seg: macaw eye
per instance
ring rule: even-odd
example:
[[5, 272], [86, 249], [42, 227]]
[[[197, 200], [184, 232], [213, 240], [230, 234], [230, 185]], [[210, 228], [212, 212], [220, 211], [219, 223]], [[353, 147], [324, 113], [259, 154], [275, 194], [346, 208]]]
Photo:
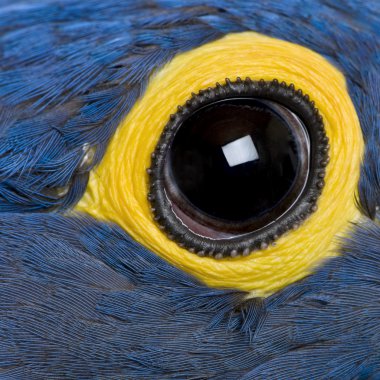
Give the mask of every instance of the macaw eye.
[[271, 82], [253, 81], [248, 78], [216, 86], [193, 96], [171, 118], [165, 129], [155, 150], [150, 176], [150, 198], [156, 219], [164, 229], [170, 238], [201, 256], [207, 255], [216, 257], [246, 255], [256, 249], [265, 248], [285, 232], [296, 226], [316, 209], [316, 200], [323, 186], [327, 157], [328, 145], [321, 117], [307, 95], [275, 80]]
[[117, 223], [137, 241], [158, 255], [212, 287], [233, 288], [251, 292], [256, 296], [266, 296], [307, 275], [322, 259], [338, 254], [339, 237], [344, 236], [360, 215], [354, 200], [360, 171], [360, 162], [364, 144], [358, 119], [346, 87], [345, 76], [322, 56], [302, 46], [251, 32], [233, 34], [178, 55], [152, 75], [145, 91], [118, 128], [100, 165], [91, 172], [87, 190], [76, 208], [97, 218]]

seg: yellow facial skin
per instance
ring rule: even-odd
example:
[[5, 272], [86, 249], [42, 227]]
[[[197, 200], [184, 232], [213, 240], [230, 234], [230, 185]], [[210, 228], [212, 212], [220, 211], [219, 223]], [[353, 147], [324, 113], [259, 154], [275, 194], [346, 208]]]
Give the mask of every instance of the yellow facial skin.
[[[264, 297], [308, 275], [321, 260], [336, 255], [338, 246], [337, 236], [342, 236], [349, 230], [349, 222], [356, 221], [360, 214], [355, 205], [354, 197], [359, 177], [360, 162], [364, 147], [360, 125], [353, 105], [348, 94], [344, 76], [323, 57], [304, 47], [251, 32], [230, 35], [177, 56], [152, 77], [145, 93], [120, 125], [100, 165], [91, 173], [87, 191], [77, 206], [77, 210], [84, 211], [98, 219], [117, 223], [136, 240], [177, 267], [193, 275], [211, 287], [234, 288], [250, 292], [251, 296]], [[163, 129], [172, 113], [195, 93], [208, 87], [214, 87], [216, 82], [224, 83], [226, 77], [234, 81], [237, 77], [270, 80], [277, 78], [280, 82], [293, 83], [314, 101], [324, 119], [327, 136], [330, 140], [330, 162], [327, 168], [324, 190], [318, 202], [318, 210], [303, 223], [298, 230], [287, 233], [266, 250], [257, 251], [246, 257], [229, 258], [218, 260], [207, 257], [202, 258], [181, 248], [166, 237], [153, 220], [147, 196], [149, 187], [146, 169], [150, 167], [151, 156]]]

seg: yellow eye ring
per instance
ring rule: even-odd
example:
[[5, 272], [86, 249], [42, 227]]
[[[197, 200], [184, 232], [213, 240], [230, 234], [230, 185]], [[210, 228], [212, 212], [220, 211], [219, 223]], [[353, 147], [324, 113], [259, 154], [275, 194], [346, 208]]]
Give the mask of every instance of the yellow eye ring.
[[[346, 233], [350, 222], [357, 220], [360, 214], [356, 207], [354, 198], [359, 176], [360, 162], [364, 145], [359, 123], [354, 107], [348, 94], [344, 76], [324, 58], [304, 47], [251, 32], [227, 36], [176, 57], [152, 78], [144, 95], [135, 105], [120, 126], [111, 142], [102, 162], [91, 175], [87, 191], [77, 207], [99, 219], [118, 223], [135, 239], [176, 266], [192, 274], [210, 286], [234, 288], [249, 291], [256, 296], [265, 296], [307, 275], [321, 259], [338, 254], [336, 236]], [[296, 231], [291, 231], [279, 239], [273, 247], [257, 251], [246, 257], [228, 258], [217, 261], [208, 257], [198, 257], [169, 240], [154, 222], [147, 197], [149, 186], [146, 171], [152, 161], [150, 157], [171, 114], [194, 93], [222, 82], [228, 77], [249, 77], [254, 80], [270, 80], [274, 78], [294, 85], [308, 94], [315, 103], [324, 120], [326, 132], [330, 140], [330, 163], [326, 171], [325, 188], [318, 202], [318, 210]]]

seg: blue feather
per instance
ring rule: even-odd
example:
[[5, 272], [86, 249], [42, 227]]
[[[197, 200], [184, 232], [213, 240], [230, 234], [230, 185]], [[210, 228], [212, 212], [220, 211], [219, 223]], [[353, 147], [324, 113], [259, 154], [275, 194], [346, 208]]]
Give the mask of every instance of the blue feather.
[[57, 214], [3, 214], [0, 218], [0, 237], [2, 244], [0, 255], [0, 338], [0, 375], [32, 379], [68, 378], [77, 379], [105, 378], [162, 379], [290, 379], [322, 379], [378, 378], [380, 374], [380, 261], [380, 226], [369, 220], [357, 226], [352, 236], [343, 243], [343, 256], [329, 261], [315, 274], [266, 299], [245, 300], [245, 293], [231, 290], [212, 290], [143, 248], [128, 237], [119, 227], [102, 223], [83, 217], [64, 217]]
[[[32, 211], [71, 207], [83, 195], [89, 172], [101, 159], [108, 143], [121, 119], [126, 115], [143, 91], [152, 72], [170, 60], [174, 55], [218, 38], [225, 34], [250, 29], [307, 46], [325, 56], [344, 71], [348, 80], [352, 96], [359, 113], [367, 147], [359, 187], [359, 204], [364, 213], [373, 218], [380, 203], [379, 134], [379, 41], [379, 8], [376, 1], [361, 2], [350, 0], [338, 3], [326, 0], [308, 3], [298, 0], [283, 3], [275, 1], [258, 2], [215, 0], [205, 3], [198, 0], [163, 0], [132, 2], [67, 0], [62, 7], [59, 2], [46, 0], [29, 3], [6, 0], [0, 8], [0, 43], [3, 52], [0, 75], [0, 109], [10, 109], [13, 115], [12, 127], [0, 118], [2, 129], [0, 136], [0, 167], [7, 169], [0, 176], [0, 211]], [[96, 153], [89, 165], [81, 166], [85, 153], [83, 146], [92, 146]], [[45, 153], [37, 157], [36, 152]]]

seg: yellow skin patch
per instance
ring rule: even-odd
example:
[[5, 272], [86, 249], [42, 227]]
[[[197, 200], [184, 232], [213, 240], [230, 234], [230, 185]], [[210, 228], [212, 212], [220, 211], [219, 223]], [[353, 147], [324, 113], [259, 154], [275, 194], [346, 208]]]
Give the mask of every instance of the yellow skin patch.
[[[360, 214], [355, 205], [354, 197], [359, 177], [360, 163], [364, 147], [359, 121], [347, 90], [344, 76], [324, 58], [312, 51], [301, 46], [251, 32], [228, 35], [221, 39], [177, 56], [152, 77], [145, 93], [120, 125], [100, 165], [91, 173], [87, 191], [77, 206], [77, 210], [84, 211], [98, 219], [117, 223], [136, 240], [174, 265], [198, 278], [209, 286], [223, 288], [234, 288], [251, 292], [252, 296], [264, 297], [308, 275], [321, 260], [338, 254], [338, 243], [336, 237], [347, 233], [350, 221], [358, 220]], [[257, 251], [246, 257], [228, 258], [220, 260], [198, 256], [183, 249], [167, 238], [154, 222], [147, 197], [149, 186], [146, 170], [150, 165], [152, 153], [171, 114], [176, 112], [177, 106], [185, 103], [192, 93], [208, 87], [214, 87], [216, 82], [224, 83], [226, 77], [234, 81], [237, 77], [270, 80], [275, 78], [288, 84], [293, 83], [314, 101], [324, 119], [326, 132], [330, 140], [330, 159], [325, 180], [326, 184], [318, 203], [318, 210], [295, 231], [290, 232], [280, 238], [274, 246], [262, 251]]]

